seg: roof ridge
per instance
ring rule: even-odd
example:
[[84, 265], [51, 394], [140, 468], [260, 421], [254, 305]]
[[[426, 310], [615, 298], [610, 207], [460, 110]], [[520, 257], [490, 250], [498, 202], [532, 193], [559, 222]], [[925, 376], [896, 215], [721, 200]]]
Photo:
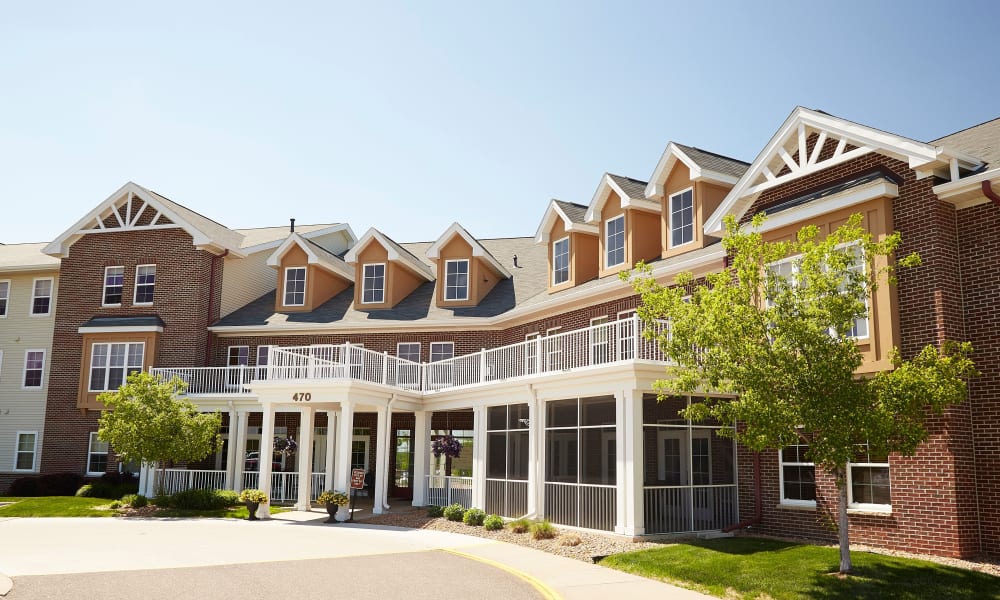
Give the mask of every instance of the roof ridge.
[[727, 160], [728, 160], [750, 166], [752, 163], [720, 153], [690, 145], [679, 143], [681, 142], [674, 142], [678, 147], [693, 149], [703, 153]]

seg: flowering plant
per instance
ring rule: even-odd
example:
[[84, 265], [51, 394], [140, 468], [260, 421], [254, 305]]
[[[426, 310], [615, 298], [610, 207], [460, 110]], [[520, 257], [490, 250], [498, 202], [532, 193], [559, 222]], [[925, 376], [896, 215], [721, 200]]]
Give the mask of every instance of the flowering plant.
[[444, 435], [432, 441], [432, 451], [435, 457], [445, 456], [453, 458], [457, 458], [461, 455], [462, 446], [461, 442], [453, 436], [449, 435]]
[[297, 449], [297, 443], [290, 437], [283, 438], [275, 437], [274, 440], [274, 455], [282, 455], [289, 456], [295, 453]]
[[331, 490], [327, 490], [320, 494], [317, 500], [320, 504], [334, 504], [339, 506], [343, 506], [349, 504], [349, 499], [346, 493]]
[[267, 495], [261, 490], [252, 488], [241, 490], [239, 497], [240, 502], [247, 502], [259, 504], [266, 504], [268, 501]]

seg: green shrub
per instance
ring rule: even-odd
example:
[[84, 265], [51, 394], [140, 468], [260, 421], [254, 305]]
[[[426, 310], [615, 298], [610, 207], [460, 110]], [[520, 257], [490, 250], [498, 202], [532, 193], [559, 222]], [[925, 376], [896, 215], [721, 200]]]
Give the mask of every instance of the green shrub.
[[525, 518], [521, 518], [511, 522], [509, 525], [510, 530], [514, 533], [519, 533], [517, 534], [525, 533], [529, 531], [531, 527], [531, 521]]
[[93, 484], [85, 484], [78, 489], [75, 494], [76, 497], [95, 497], [93, 493]]
[[485, 511], [477, 508], [470, 508], [463, 514], [463, 521], [466, 525], [475, 526], [482, 526], [486, 517]]
[[136, 508], [141, 508], [147, 506], [148, 500], [145, 496], [138, 494], [127, 494], [121, 498], [121, 504]]
[[229, 491], [198, 489], [188, 489], [173, 495], [170, 501], [170, 506], [183, 510], [215, 510], [238, 504], [238, 495]]
[[14, 480], [7, 491], [7, 495], [18, 497], [59, 496], [73, 496], [83, 483], [83, 479], [80, 475], [73, 473], [55, 473], [46, 475], [22, 477]]
[[150, 499], [150, 501], [154, 506], [167, 508], [171, 506], [172, 502], [172, 497], [168, 495], [160, 494]]
[[436, 518], [442, 517], [444, 509], [442, 507], [435, 505], [427, 505], [427, 513], [429, 517]]
[[224, 503], [225, 507], [240, 505], [239, 495], [237, 492], [230, 490], [216, 490], [215, 493], [220, 503]]
[[111, 503], [110, 506], [111, 509], [118, 509], [122, 507], [122, 502], [116, 500]]
[[536, 522], [531, 525], [531, 535], [534, 540], [553, 539], [558, 533], [549, 520], [541, 520], [543, 521]]
[[463, 506], [457, 503], [454, 503], [443, 509], [443, 516], [449, 520], [459, 522], [463, 520], [465, 510]]
[[484, 529], [491, 531], [495, 531], [503, 529], [504, 525], [504, 521], [500, 516], [491, 514], [484, 519], [483, 524]]

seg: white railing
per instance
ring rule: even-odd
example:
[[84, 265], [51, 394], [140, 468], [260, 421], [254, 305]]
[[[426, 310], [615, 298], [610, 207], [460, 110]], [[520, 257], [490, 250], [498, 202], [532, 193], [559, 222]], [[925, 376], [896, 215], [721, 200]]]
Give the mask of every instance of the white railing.
[[738, 519], [737, 492], [737, 485], [682, 486], [650, 486], [644, 488], [644, 525], [646, 533], [674, 533], [717, 530], [736, 523]]
[[[271, 479], [270, 499], [272, 503], [289, 503], [298, 501], [299, 472], [272, 472]], [[325, 473], [311, 473], [311, 488], [310, 492], [311, 500], [315, 501], [325, 488]], [[243, 489], [259, 488], [259, 472], [249, 471], [243, 473]]]
[[552, 373], [631, 360], [666, 361], [655, 336], [669, 327], [661, 320], [645, 327], [637, 315], [629, 318], [495, 348], [432, 363], [418, 363], [350, 344], [272, 347], [269, 353], [268, 365], [255, 367], [156, 368], [150, 371], [166, 379], [177, 376], [189, 384], [187, 394], [198, 395], [224, 394], [237, 395], [249, 393], [248, 384], [262, 380], [298, 380], [309, 379], [362, 381], [411, 391], [432, 392], [547, 373]]
[[593, 529], [610, 531], [614, 529], [616, 517], [617, 488], [612, 485], [603, 485], [545, 482], [544, 487], [545, 498], [544, 503], [545, 518], [557, 524]]
[[484, 510], [489, 514], [495, 514], [510, 518], [521, 517], [527, 513], [528, 488], [528, 481], [522, 480], [488, 479], [485, 483], [485, 505]]
[[176, 469], [163, 469], [162, 478], [159, 477], [160, 471], [156, 471], [159, 481], [159, 486], [154, 485], [154, 489], [168, 495], [191, 489], [201, 489], [220, 490], [225, 489], [226, 472], [221, 470], [198, 470]]
[[427, 491], [427, 501], [428, 505], [446, 506], [456, 503], [466, 508], [471, 508], [472, 498], [472, 477], [464, 477], [427, 475], [426, 479]]

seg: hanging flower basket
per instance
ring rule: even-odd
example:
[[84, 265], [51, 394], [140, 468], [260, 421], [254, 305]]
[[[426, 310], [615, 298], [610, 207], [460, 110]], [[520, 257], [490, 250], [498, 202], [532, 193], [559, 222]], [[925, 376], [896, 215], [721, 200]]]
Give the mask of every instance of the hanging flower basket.
[[443, 455], [447, 457], [454, 458], [460, 457], [462, 446], [461, 442], [453, 436], [449, 435], [444, 435], [432, 441], [432, 451], [435, 457], [439, 457]]
[[274, 440], [274, 454], [277, 455], [291, 456], [297, 451], [297, 443], [290, 437], [283, 438], [275, 437]]

